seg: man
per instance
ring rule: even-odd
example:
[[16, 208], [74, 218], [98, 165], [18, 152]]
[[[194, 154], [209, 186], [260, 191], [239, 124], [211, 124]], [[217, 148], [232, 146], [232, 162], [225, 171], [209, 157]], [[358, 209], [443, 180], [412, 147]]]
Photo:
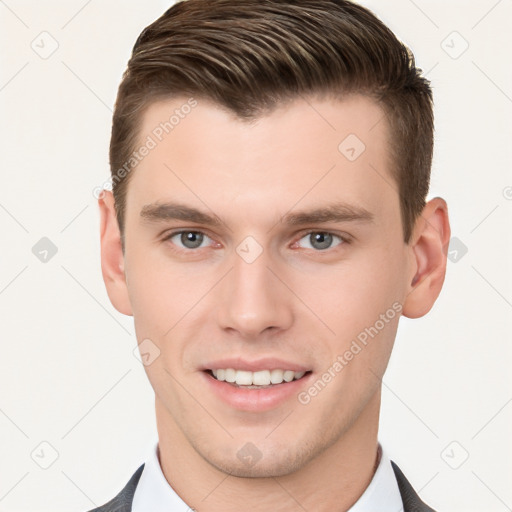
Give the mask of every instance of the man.
[[102, 271], [111, 303], [123, 314], [132, 315], [147, 375], [154, 390], [159, 441], [145, 465], [139, 467], [121, 493], [97, 511], [291, 511], [430, 511], [377, 440], [382, 380], [389, 359], [401, 314], [414, 319], [428, 313], [443, 285], [450, 232], [446, 203], [438, 197], [427, 202], [433, 140], [432, 90], [415, 65], [412, 55], [370, 11], [344, 0], [189, 0], [178, 3], [140, 34], [119, 89], [113, 122], [110, 158], [114, 191], [100, 198]]

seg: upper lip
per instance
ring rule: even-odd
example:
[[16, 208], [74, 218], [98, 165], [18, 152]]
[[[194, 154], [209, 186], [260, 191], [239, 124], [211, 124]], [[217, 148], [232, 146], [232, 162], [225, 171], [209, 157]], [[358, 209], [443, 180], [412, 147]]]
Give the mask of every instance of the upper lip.
[[296, 363], [282, 359], [273, 357], [267, 357], [251, 361], [241, 358], [232, 358], [218, 359], [207, 363], [203, 366], [203, 370], [212, 370], [232, 368], [238, 370], [242, 370], [256, 372], [256, 371], [277, 369], [290, 370], [297, 372], [305, 372], [311, 370], [311, 368], [299, 363]]

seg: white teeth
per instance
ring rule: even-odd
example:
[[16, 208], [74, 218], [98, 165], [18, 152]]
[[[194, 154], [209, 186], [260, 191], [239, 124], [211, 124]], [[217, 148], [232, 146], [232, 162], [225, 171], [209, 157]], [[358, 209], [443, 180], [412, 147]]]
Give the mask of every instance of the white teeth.
[[236, 372], [236, 378], [235, 380], [236, 384], [241, 385], [253, 385], [252, 378], [253, 373], [249, 371], [242, 371], [240, 370]]
[[262, 371], [254, 372], [252, 376], [252, 384], [255, 385], [270, 385], [271, 381], [270, 380], [270, 371], [268, 370], [264, 370]]
[[226, 382], [234, 383], [236, 380], [236, 372], [234, 369], [230, 368], [225, 370], [225, 378]]
[[270, 379], [272, 383], [273, 384], [277, 384], [282, 383], [284, 379], [283, 378], [284, 371], [279, 369], [275, 369], [270, 372]]
[[220, 381], [225, 381], [231, 383], [235, 383], [240, 386], [268, 386], [272, 384], [281, 384], [283, 381], [288, 382], [302, 378], [306, 372], [295, 372], [291, 370], [274, 369], [272, 370], [262, 370], [254, 372], [242, 370], [236, 370], [232, 368], [220, 369], [212, 370], [213, 375]]
[[293, 380], [294, 378], [294, 372], [289, 370], [288, 370], [284, 372], [283, 377], [286, 382], [289, 382]]

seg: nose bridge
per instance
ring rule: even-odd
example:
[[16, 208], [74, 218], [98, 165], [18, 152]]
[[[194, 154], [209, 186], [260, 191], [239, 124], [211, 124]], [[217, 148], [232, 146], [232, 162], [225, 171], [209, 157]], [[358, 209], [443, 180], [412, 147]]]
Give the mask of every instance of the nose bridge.
[[291, 299], [284, 287], [269, 268], [274, 266], [270, 253], [262, 248], [252, 247], [250, 239], [247, 244], [241, 243], [233, 257], [233, 267], [227, 278], [224, 298], [219, 306], [219, 320], [222, 328], [236, 330], [242, 336], [255, 336], [270, 328], [277, 330], [288, 328], [292, 320], [292, 309]]
[[275, 287], [270, 281], [271, 273], [268, 268], [271, 263], [267, 253], [263, 253], [253, 260], [255, 261], [245, 259], [238, 254], [234, 259], [233, 278], [235, 285], [235, 292], [239, 297], [244, 299], [251, 298], [255, 301], [261, 298], [265, 298], [272, 302], [273, 296], [271, 289]]

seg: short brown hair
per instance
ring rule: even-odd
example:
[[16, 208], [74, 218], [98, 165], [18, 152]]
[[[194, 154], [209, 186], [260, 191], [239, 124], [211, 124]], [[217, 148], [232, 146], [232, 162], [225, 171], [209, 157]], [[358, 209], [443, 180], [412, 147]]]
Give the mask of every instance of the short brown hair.
[[250, 120], [269, 112], [279, 104], [305, 94], [331, 94], [337, 97], [355, 93], [364, 94], [374, 99], [383, 109], [389, 124], [391, 138], [390, 149], [393, 175], [398, 186], [404, 241], [409, 242], [415, 220], [424, 207], [429, 185], [433, 146], [433, 109], [431, 87], [415, 64], [413, 55], [371, 11], [345, 0], [184, 0], [175, 4], [141, 33], [137, 40], [120, 85], [114, 111], [110, 152], [110, 162], [118, 225], [123, 235], [127, 187], [131, 173], [120, 173], [137, 145], [142, 116], [149, 104], [159, 99], [188, 95], [211, 100], [232, 112], [242, 120]]

